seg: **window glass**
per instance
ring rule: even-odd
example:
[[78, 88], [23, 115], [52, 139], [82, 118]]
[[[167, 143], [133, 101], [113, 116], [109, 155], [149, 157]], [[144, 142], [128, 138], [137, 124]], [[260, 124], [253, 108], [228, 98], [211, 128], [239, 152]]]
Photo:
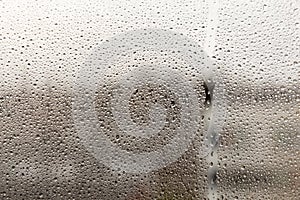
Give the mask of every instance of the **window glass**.
[[299, 2], [295, 0], [259, 1], [215, 0], [208, 1], [202, 0], [183, 1], [179, 0], [127, 0], [77, 1], [73, 0], [19, 1], [0, 0], [0, 189], [0, 199], [69, 199], [134, 200], [155, 199], [159, 200], [218, 199], [299, 199], [300, 193], [300, 145], [300, 59]]

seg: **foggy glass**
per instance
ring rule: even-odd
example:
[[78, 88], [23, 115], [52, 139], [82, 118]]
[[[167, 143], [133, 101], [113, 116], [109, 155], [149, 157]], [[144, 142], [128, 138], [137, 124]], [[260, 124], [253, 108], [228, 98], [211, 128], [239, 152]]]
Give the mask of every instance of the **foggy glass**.
[[149, 0], [143, 1], [127, 0], [75, 1], [55, 0], [37, 1], [29, 0], [17, 1], [1, 0], [0, 6], [0, 199], [58, 199], [145, 200], [149, 199], [166, 200], [276, 199], [298, 200], [300, 196], [300, 61], [299, 0], [260, 1], [215, 0], [209, 1]]

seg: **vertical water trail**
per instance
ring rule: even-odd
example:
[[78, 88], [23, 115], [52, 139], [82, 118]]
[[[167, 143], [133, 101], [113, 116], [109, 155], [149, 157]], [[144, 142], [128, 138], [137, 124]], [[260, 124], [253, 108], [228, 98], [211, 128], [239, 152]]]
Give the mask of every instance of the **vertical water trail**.
[[[214, 130], [214, 126], [209, 126], [207, 134], [207, 144], [209, 149], [207, 157], [208, 169], [207, 173], [208, 183], [208, 198], [211, 200], [217, 199], [217, 174], [218, 166], [217, 168], [218, 156], [217, 152], [218, 144], [218, 130]], [[220, 0], [214, 0], [212, 1], [208, 1], [208, 14], [206, 32], [206, 38], [204, 44], [204, 50], [211, 59], [213, 56], [216, 43], [216, 33], [219, 21], [218, 18], [218, 12], [220, 4]], [[214, 120], [213, 116], [214, 104], [211, 104], [207, 113], [211, 118], [209, 123], [213, 124]], [[213, 98], [213, 94], [210, 90], [210, 98]]]

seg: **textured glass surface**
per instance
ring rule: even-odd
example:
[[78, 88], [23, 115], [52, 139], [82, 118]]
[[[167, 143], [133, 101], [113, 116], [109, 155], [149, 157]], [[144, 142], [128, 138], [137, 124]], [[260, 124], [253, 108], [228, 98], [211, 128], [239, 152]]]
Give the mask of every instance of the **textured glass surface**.
[[111, 0], [89, 1], [65, 0], [25, 1], [0, 0], [0, 199], [87, 199], [110, 200], [188, 200], [255, 199], [300, 200], [300, 45], [300, 8], [298, 0], [249, 1], [229, 0], [162, 0]]

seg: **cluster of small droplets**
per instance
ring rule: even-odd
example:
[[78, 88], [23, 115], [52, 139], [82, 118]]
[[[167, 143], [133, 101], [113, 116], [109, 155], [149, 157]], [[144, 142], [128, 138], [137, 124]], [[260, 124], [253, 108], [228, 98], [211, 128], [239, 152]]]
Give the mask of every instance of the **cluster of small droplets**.
[[[299, 8], [297, 0], [257, 1], [220, 1], [142, 0], [60, 1], [56, 0], [38, 1], [31, 0], [25, 1], [0, 0], [0, 199], [82, 199], [121, 200], [222, 199], [277, 199], [298, 200], [300, 195], [300, 88], [300, 48]], [[226, 110], [226, 115], [216, 120], [212, 104]], [[218, 5], [216, 13], [219, 21], [211, 18], [211, 5]], [[212, 45], [211, 62], [203, 47]], [[107, 149], [103, 140], [98, 140], [100, 135], [112, 144]], [[91, 108], [95, 115], [83, 115]], [[217, 69], [211, 73], [210, 64]], [[89, 134], [95, 129], [99, 135]], [[76, 100], [81, 100], [77, 107]]]

